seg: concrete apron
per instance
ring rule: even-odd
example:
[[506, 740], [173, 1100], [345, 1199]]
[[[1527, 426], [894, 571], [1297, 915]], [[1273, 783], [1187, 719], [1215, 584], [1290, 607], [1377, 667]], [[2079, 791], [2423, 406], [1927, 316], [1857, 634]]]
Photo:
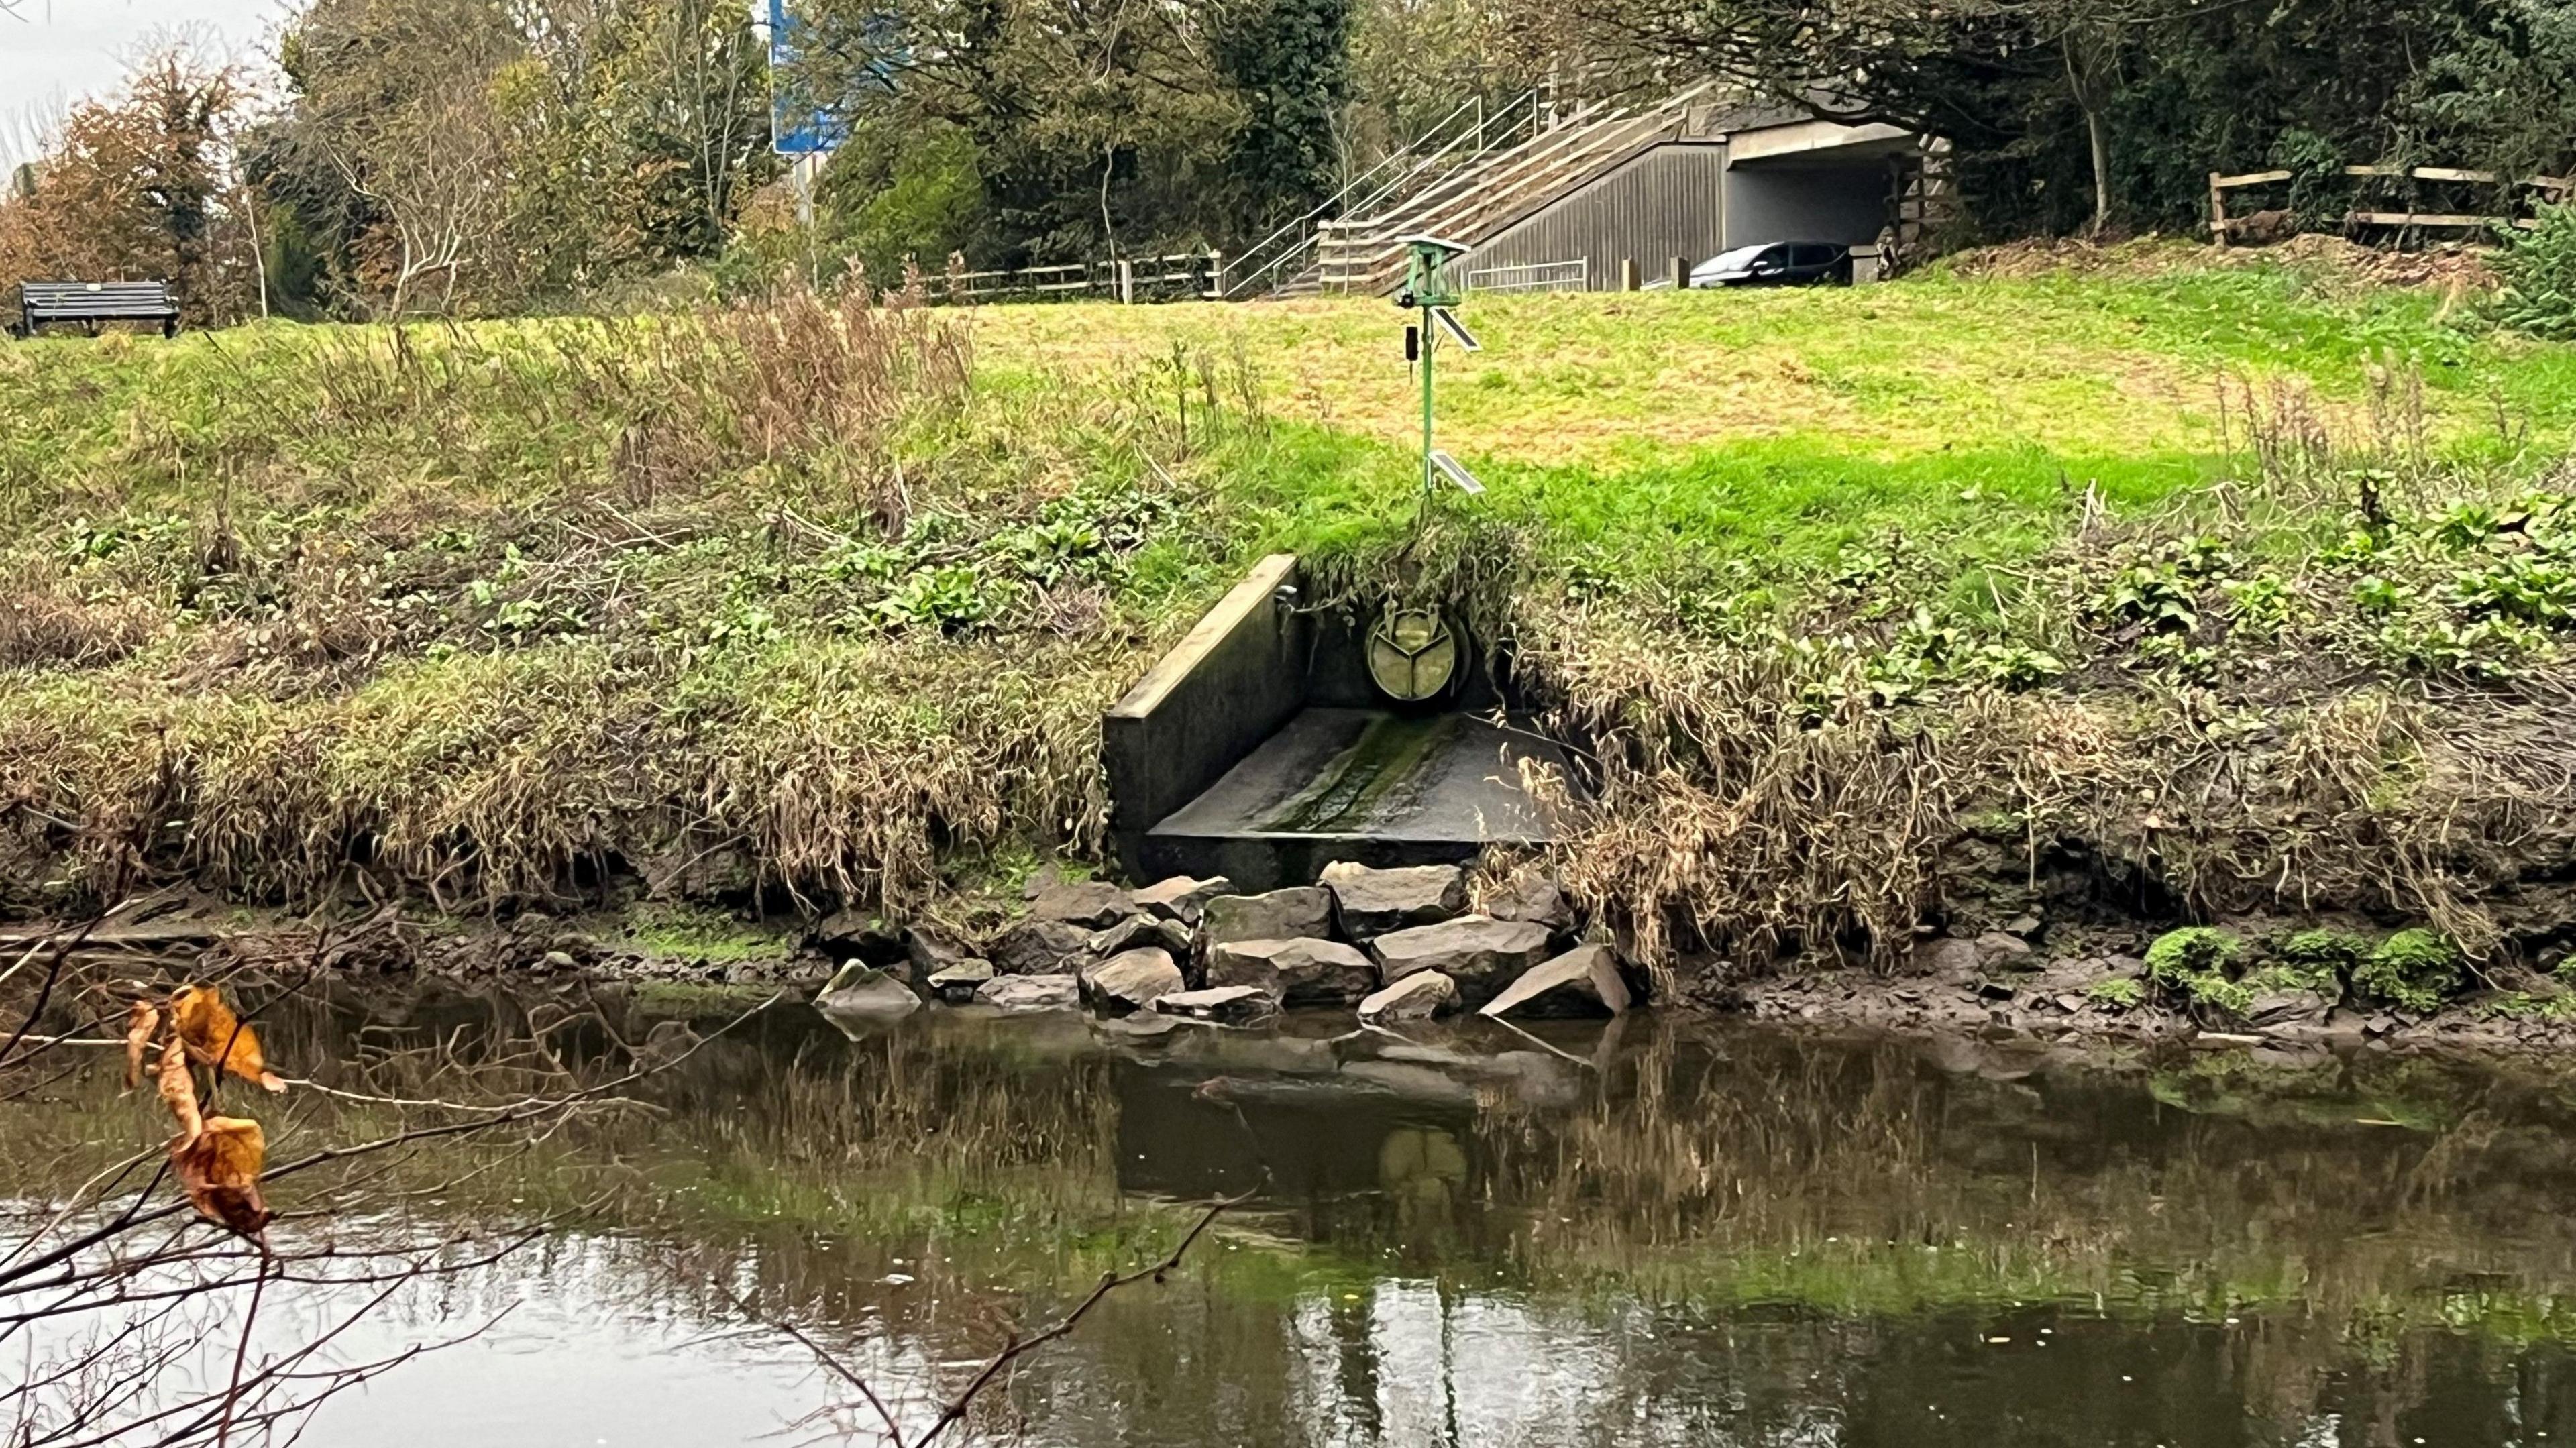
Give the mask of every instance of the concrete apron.
[[1555, 837], [1555, 822], [1524, 786], [1524, 762], [1566, 775], [1563, 751], [1506, 713], [1499, 693], [1480, 679], [1458, 691], [1463, 707], [1398, 709], [1361, 691], [1351, 631], [1297, 608], [1298, 561], [1283, 553], [1264, 559], [1104, 717], [1103, 738], [1115, 840], [1123, 867], [1136, 879], [1223, 874], [1246, 892], [1312, 882], [1325, 864], [1346, 860], [1381, 867], [1469, 860], [1488, 844], [1541, 844]]

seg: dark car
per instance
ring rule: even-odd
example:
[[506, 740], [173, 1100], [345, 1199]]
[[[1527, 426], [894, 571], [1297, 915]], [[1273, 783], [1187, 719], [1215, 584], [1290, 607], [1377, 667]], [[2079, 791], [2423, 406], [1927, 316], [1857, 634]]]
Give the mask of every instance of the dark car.
[[1781, 242], [1736, 248], [1701, 263], [1690, 273], [1690, 284], [1693, 288], [1779, 285], [1850, 284], [1853, 276], [1851, 253], [1846, 245], [1812, 242]]

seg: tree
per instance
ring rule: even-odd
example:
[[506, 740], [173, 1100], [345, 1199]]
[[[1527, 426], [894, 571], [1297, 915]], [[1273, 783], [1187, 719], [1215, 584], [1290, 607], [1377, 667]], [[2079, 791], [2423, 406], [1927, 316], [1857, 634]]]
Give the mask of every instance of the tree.
[[2402, 115], [2429, 134], [2449, 137], [2460, 154], [2507, 175], [2566, 174], [2576, 156], [2576, 5], [2564, 0], [2496, 0], [2463, 20], [2452, 45], [2438, 53], [2411, 79], [2402, 98]]
[[250, 295], [255, 261], [229, 134], [247, 106], [248, 92], [236, 67], [206, 64], [174, 46], [154, 53], [137, 66], [118, 95], [73, 107], [41, 161], [32, 168], [33, 186], [26, 194], [0, 200], [0, 286], [36, 278], [151, 279], [169, 281], [187, 319], [198, 325], [240, 316]]
[[312, 173], [336, 179], [343, 194], [331, 198], [334, 263], [352, 291], [380, 298], [385, 315], [403, 316], [424, 281], [439, 283], [443, 305], [453, 305], [470, 269], [499, 263], [506, 181], [494, 79], [525, 52], [521, 40], [493, 0], [319, 0], [288, 36], [281, 59], [293, 89], [293, 108], [275, 138], [305, 176], [305, 191], [330, 195]]
[[1336, 133], [1351, 92], [1350, 42], [1353, 0], [1234, 0], [1210, 7], [1209, 22], [1214, 68], [1232, 89], [1242, 109], [1242, 120], [1226, 147], [1225, 170], [1238, 196], [1241, 221], [1263, 230], [1284, 216], [1308, 212], [1333, 192], [1340, 167]]
[[2515, 157], [2515, 166], [2566, 144], [2572, 54], [2566, 0], [2430, 0], [2398, 7], [2353, 0], [1843, 0], [1573, 0], [1589, 33], [1641, 61], [1669, 60], [1822, 118], [1887, 122], [1952, 139], [1964, 198], [1989, 233], [2101, 229], [2114, 220], [2184, 228], [2198, 221], [2208, 171], [2267, 169], [2284, 147], [2358, 163], [2414, 154], [2459, 166]]
[[803, 60], [791, 84], [888, 145], [953, 127], [970, 141], [982, 194], [978, 260], [1006, 265], [1099, 258], [1219, 239], [1237, 223], [1209, 198], [1218, 192], [1227, 144], [1242, 125], [1243, 107], [1212, 64], [1205, 10], [1134, 0], [819, 0], [808, 8]]
[[289, 34], [280, 57], [293, 87], [289, 113], [260, 139], [254, 168], [321, 253], [339, 300], [401, 315], [432, 287], [439, 307], [503, 308], [716, 254], [724, 247], [747, 189], [770, 176], [765, 57], [738, 5], [702, 0], [319, 0]]

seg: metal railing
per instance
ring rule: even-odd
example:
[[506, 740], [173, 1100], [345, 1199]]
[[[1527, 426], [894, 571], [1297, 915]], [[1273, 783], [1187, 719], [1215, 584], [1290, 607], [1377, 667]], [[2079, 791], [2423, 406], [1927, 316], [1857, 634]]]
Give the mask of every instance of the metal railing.
[[1368, 214], [1414, 191], [1435, 184], [1537, 134], [1542, 124], [1540, 90], [1533, 88], [1489, 111], [1480, 96], [1461, 103], [1423, 134], [1349, 181], [1331, 197], [1261, 239], [1236, 258], [1221, 295], [1233, 300], [1271, 290], [1305, 270], [1326, 228], [1337, 218]]
[[1579, 291], [1589, 289], [1588, 258], [1577, 258], [1566, 261], [1520, 264], [1475, 269], [1465, 273], [1464, 288], [1469, 292]]
[[1677, 133], [1686, 122], [1689, 108], [1712, 88], [1703, 83], [1639, 111], [1606, 101], [1591, 103], [1521, 145], [1457, 174], [1456, 184], [1429, 187], [1395, 210], [1325, 223], [1319, 227], [1318, 264], [1324, 290], [1367, 293], [1390, 287], [1403, 270], [1403, 234], [1426, 231], [1475, 245], [1509, 219], [1601, 173], [1655, 139]]

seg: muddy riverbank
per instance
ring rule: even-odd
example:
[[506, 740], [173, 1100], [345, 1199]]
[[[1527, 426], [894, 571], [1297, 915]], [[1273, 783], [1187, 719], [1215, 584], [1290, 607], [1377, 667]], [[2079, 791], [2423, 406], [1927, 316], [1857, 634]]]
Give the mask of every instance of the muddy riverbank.
[[[84, 970], [283, 971], [569, 990], [632, 984], [677, 997], [700, 991], [779, 991], [809, 1001], [843, 971], [883, 976], [898, 1005], [975, 999], [977, 981], [1061, 982], [1061, 990], [1004, 991], [1018, 1002], [1124, 1016], [1153, 1000], [1094, 1001], [1083, 974], [1141, 947], [1171, 961], [1175, 990], [1260, 978], [1270, 998], [1228, 1024], [1258, 1023], [1273, 1008], [1346, 1025], [1392, 971], [1374, 964], [1371, 936], [1404, 923], [1404, 914], [1518, 921], [1530, 937], [1473, 992], [1438, 1013], [1490, 1001], [1511, 974], [1572, 950], [1588, 933], [1567, 902], [1543, 881], [1451, 878], [1399, 886], [1347, 917], [1324, 889], [1239, 898], [1245, 931], [1318, 934], [1354, 985], [1320, 979], [1282, 986], [1271, 959], [1214, 961], [1201, 914], [1222, 883], [1166, 882], [1163, 898], [1044, 870], [1015, 891], [958, 895], [908, 924], [851, 912], [819, 919], [636, 899], [621, 906], [465, 920], [378, 912], [319, 928], [309, 919], [246, 911], [181, 891], [145, 898], [81, 938], [72, 961]], [[2532, 965], [2445, 958], [2414, 1000], [2398, 1000], [2373, 955], [2424, 937], [2340, 917], [2330, 924], [2251, 917], [2207, 927], [2160, 929], [2093, 916], [2051, 924], [2036, 916], [1925, 933], [1890, 969], [1792, 959], [1753, 969], [1722, 959], [1686, 957], [1660, 973], [1612, 952], [1634, 1003], [1681, 1016], [1914, 1035], [2322, 1053], [2437, 1051], [2506, 1054], [2576, 1052], [2576, 992], [2550, 968], [2564, 953], [2543, 947]], [[1596, 993], [1514, 1014], [1608, 1015]], [[57, 922], [0, 924], [0, 945], [44, 939]], [[965, 964], [966, 989], [941, 973]]]

